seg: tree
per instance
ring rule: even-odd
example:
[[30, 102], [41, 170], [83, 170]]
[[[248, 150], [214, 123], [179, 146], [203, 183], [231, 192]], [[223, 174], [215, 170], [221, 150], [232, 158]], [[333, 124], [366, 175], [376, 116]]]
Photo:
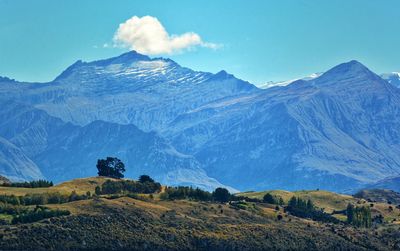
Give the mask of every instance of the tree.
[[276, 204], [276, 200], [270, 193], [266, 193], [263, 198], [263, 202], [271, 204]]
[[354, 213], [354, 207], [353, 205], [349, 203], [347, 206], [346, 212], [347, 218], [347, 222], [351, 224], [353, 223]]
[[359, 206], [355, 207], [353, 205], [349, 204], [347, 207], [346, 211], [347, 217], [347, 222], [352, 225], [358, 227], [364, 227], [368, 228], [372, 226], [371, 212], [370, 208], [366, 206], [358, 207]]
[[293, 208], [297, 207], [298, 203], [297, 205], [297, 198], [294, 196], [289, 200], [288, 205], [289, 208]]
[[108, 157], [105, 159], [99, 159], [96, 166], [98, 170], [98, 174], [99, 176], [103, 176], [120, 179], [124, 177], [123, 173], [125, 172], [125, 166], [123, 162], [119, 159], [115, 157]]
[[154, 181], [150, 176], [146, 175], [141, 175], [139, 178], [139, 182], [142, 183], [149, 182], [154, 183]]
[[307, 210], [309, 211], [313, 211], [314, 210], [314, 206], [313, 202], [309, 199], [307, 202], [306, 207], [307, 205]]
[[101, 188], [98, 186], [96, 186], [95, 189], [95, 193], [96, 195], [100, 195], [101, 193]]
[[212, 194], [212, 196], [214, 200], [222, 203], [227, 202], [230, 200], [231, 195], [227, 189], [219, 187], [220, 188], [216, 188], [215, 190]]

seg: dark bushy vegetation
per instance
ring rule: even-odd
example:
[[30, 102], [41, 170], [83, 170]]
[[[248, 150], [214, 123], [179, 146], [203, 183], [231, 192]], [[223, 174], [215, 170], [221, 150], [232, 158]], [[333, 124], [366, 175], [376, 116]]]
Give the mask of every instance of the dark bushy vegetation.
[[161, 199], [178, 200], [182, 199], [186, 199], [202, 201], [211, 201], [212, 199], [212, 194], [206, 191], [204, 191], [198, 188], [187, 187], [183, 186], [178, 186], [180, 187], [170, 187], [166, 188], [165, 192], [161, 195]]
[[371, 212], [370, 208], [366, 206], [359, 207], [355, 207], [351, 204], [348, 204], [346, 211], [347, 219], [347, 223], [357, 227], [364, 227], [368, 228], [371, 227], [372, 223]]
[[266, 203], [270, 204], [283, 205], [284, 203], [282, 198], [281, 197], [277, 197], [270, 194], [271, 193], [266, 193], [263, 198], [263, 202]]
[[141, 175], [139, 178], [139, 182], [142, 183], [149, 182], [153, 183], [155, 182], [150, 176], [146, 175]]
[[1, 184], [1, 186], [10, 187], [15, 187], [32, 188], [36, 188], [49, 187], [53, 186], [53, 182], [51, 181], [41, 180], [37, 180], [35, 181], [25, 182], [21, 182], [5, 183]]
[[54, 193], [40, 194], [28, 194], [23, 196], [7, 195], [0, 195], [0, 203], [8, 204], [13, 205], [22, 205], [26, 206], [33, 205], [56, 204], [60, 204], [74, 201], [79, 200], [83, 200], [91, 198], [91, 194], [79, 195], [74, 191], [70, 195], [66, 195], [58, 193], [59, 192]]
[[[217, 188], [211, 193], [203, 190], [199, 188], [195, 188], [184, 186], [177, 187], [167, 187], [164, 193], [161, 195], [161, 199], [175, 200], [179, 200], [186, 199], [200, 201], [214, 201], [218, 202], [225, 203], [232, 200], [239, 200], [239, 197], [235, 197], [235, 196], [230, 194], [228, 190], [224, 188]], [[246, 197], [240, 197], [240, 199], [244, 198]]]
[[287, 207], [284, 209], [292, 214], [292, 215], [303, 218], [309, 218], [313, 220], [318, 221], [334, 223], [339, 223], [340, 221], [331, 215], [324, 212], [320, 209], [316, 208], [311, 200], [306, 201], [301, 199], [301, 198], [292, 197], [289, 202]]
[[240, 196], [232, 195], [231, 198], [231, 200], [238, 201], [244, 201], [248, 202], [261, 203], [264, 201], [256, 198], [251, 198], [244, 196]]
[[98, 170], [98, 174], [99, 176], [103, 176], [120, 179], [124, 177], [123, 173], [125, 172], [125, 166], [123, 162], [119, 159], [114, 157], [108, 157], [105, 159], [99, 159], [96, 166]]
[[155, 193], [161, 191], [161, 184], [157, 182], [155, 182], [149, 177], [152, 181], [148, 181], [138, 182], [131, 180], [127, 180], [115, 181], [107, 180], [101, 187], [96, 187], [95, 192], [99, 195], [104, 194], [108, 194], [131, 193], [139, 193], [148, 194]]
[[225, 203], [231, 200], [231, 195], [227, 189], [225, 188], [219, 188], [221, 187], [215, 189], [215, 190], [212, 194], [213, 199], [218, 202]]
[[13, 224], [22, 223], [27, 223], [34, 222], [47, 218], [62, 216], [71, 214], [70, 213], [70, 212], [66, 210], [52, 210], [45, 207], [37, 206], [34, 210], [30, 211], [27, 211], [17, 215], [14, 217], [11, 223]]

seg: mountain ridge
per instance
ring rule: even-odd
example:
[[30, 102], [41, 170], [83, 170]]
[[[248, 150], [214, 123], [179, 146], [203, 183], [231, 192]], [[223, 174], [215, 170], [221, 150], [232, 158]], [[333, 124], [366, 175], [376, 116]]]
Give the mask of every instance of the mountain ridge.
[[[297, 80], [289, 85], [276, 88], [260, 89], [224, 71], [215, 74], [195, 71], [181, 66], [170, 59], [152, 58], [133, 52], [129, 52], [116, 57], [86, 63], [79, 61], [68, 68], [52, 83], [30, 84], [9, 83], [0, 88], [0, 99], [4, 102], [26, 105], [81, 130], [96, 121], [102, 121], [110, 126], [134, 126], [146, 133], [154, 132], [183, 156], [191, 156], [205, 175], [225, 185], [243, 190], [283, 188], [289, 190], [322, 188], [337, 191], [345, 191], [400, 173], [400, 134], [395, 130], [400, 124], [400, 91], [356, 60], [338, 65], [320, 76], [309, 80]], [[37, 142], [46, 141], [46, 137], [28, 130], [32, 137], [39, 135]], [[18, 120], [14, 120], [6, 128], [18, 127]], [[11, 113], [19, 112], [20, 107], [10, 108]], [[60, 133], [66, 137], [76, 129]], [[46, 150], [41, 157], [42, 164], [46, 158]], [[56, 138], [62, 146], [62, 137]], [[2, 137], [8, 129], [0, 133]]]

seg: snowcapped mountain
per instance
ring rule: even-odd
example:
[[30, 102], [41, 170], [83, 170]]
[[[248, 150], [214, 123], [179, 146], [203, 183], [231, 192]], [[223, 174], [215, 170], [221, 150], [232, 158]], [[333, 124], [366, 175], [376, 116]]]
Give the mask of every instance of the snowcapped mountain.
[[84, 125], [96, 120], [102, 120], [122, 124], [133, 124], [146, 131], [163, 129], [180, 114], [208, 102], [254, 91], [256, 87], [229, 74], [224, 71], [214, 74], [194, 71], [180, 66], [172, 60], [160, 58], [151, 59], [133, 51], [114, 58], [87, 63], [78, 61], [61, 74], [54, 82], [42, 88], [29, 89], [30, 96], [34, 97], [32, 104], [37, 108], [43, 110], [52, 115], [75, 124]]
[[[45, 177], [57, 181], [95, 174], [95, 160], [109, 155], [120, 157], [128, 166], [128, 178], [147, 173], [167, 184], [195, 185], [210, 189], [224, 185], [241, 190], [270, 189], [313, 189], [317, 188], [341, 191], [357, 188], [400, 173], [400, 91], [356, 61], [341, 64], [323, 74], [295, 81], [288, 85], [277, 88], [260, 89], [223, 71], [216, 74], [195, 71], [183, 67], [169, 59], [148, 57], [132, 51], [117, 57], [91, 62], [77, 61], [50, 83], [21, 83], [5, 78], [0, 79], [0, 102], [3, 108], [0, 112], [0, 136], [15, 147], [37, 166]], [[0, 174], [11, 175], [4, 167]]]
[[292, 80], [273, 82], [275, 81], [269, 81], [263, 84], [257, 86], [258, 88], [265, 89], [277, 86], [286, 86], [296, 81], [301, 80], [308, 81], [316, 78], [322, 75], [324, 73], [314, 73], [310, 75], [302, 78], [292, 79]]
[[400, 73], [398, 72], [393, 72], [389, 73], [385, 73], [380, 75], [383, 79], [387, 81], [391, 84], [399, 88], [400, 88]]

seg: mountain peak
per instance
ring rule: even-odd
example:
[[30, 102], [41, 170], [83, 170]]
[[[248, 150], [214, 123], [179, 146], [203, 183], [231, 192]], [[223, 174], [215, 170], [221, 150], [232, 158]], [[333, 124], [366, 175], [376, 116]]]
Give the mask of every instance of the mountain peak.
[[118, 56], [107, 59], [100, 60], [92, 62], [91, 63], [91, 64], [95, 64], [101, 66], [103, 66], [113, 64], [129, 64], [138, 61], [147, 61], [151, 59], [147, 56], [139, 53], [133, 50], [122, 54]]
[[330, 71], [337, 71], [341, 73], [356, 72], [354, 71], [361, 72], [361, 71], [370, 72], [370, 70], [364, 65], [358, 61], [356, 60], [351, 60], [351, 61], [340, 64], [337, 66], [331, 69]]
[[4, 77], [0, 76], [0, 82], [17, 82], [13, 79], [11, 79], [7, 77]]
[[351, 60], [351, 61], [337, 65], [325, 73], [318, 79], [320, 83], [337, 83], [342, 80], [357, 78], [358, 80], [363, 79], [373, 79], [380, 78], [376, 74], [371, 71], [363, 64], [356, 60]]
[[224, 70], [222, 70], [212, 76], [212, 79], [215, 80], [223, 80], [228, 79], [234, 77], [233, 75], [228, 73]]

